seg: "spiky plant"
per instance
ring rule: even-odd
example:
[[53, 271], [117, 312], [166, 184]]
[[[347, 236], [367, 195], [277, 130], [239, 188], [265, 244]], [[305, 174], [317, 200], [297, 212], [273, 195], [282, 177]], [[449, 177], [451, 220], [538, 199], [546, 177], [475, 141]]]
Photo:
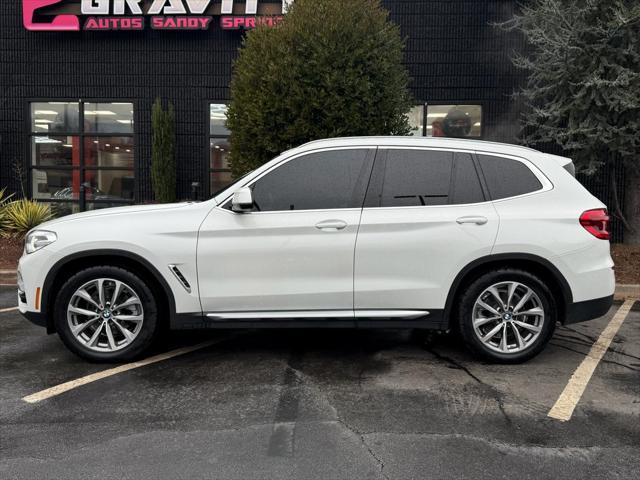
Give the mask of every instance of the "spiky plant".
[[2, 221], [2, 235], [6, 237], [22, 237], [31, 229], [52, 218], [51, 210], [49, 206], [38, 202], [26, 199], [21, 199], [6, 204], [4, 208], [4, 217]]

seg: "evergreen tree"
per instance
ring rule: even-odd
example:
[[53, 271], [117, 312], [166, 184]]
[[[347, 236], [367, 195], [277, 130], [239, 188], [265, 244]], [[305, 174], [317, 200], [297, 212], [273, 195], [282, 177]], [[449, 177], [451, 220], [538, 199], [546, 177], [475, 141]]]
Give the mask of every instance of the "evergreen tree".
[[163, 109], [161, 98], [156, 98], [152, 108], [152, 153], [151, 176], [153, 189], [156, 201], [163, 203], [168, 203], [175, 202], [176, 198], [176, 171], [175, 148], [175, 113], [173, 105], [169, 102], [167, 110]]
[[627, 206], [625, 216], [622, 211], [615, 176], [611, 174], [613, 198], [612, 213], [624, 223], [626, 229], [625, 240], [640, 242], [640, 3], [636, 0], [533, 0], [521, 7], [521, 13], [502, 26], [523, 33], [531, 48], [528, 54], [515, 54], [514, 65], [528, 72], [528, 80], [519, 93], [529, 108], [522, 117], [522, 139], [526, 145], [559, 145], [574, 161], [579, 172], [593, 174], [618, 162], [624, 162], [626, 174]]
[[234, 174], [239, 175], [259, 166], [283, 151], [315, 139], [344, 136], [369, 135], [401, 135], [409, 133], [407, 114], [412, 104], [408, 88], [408, 75], [403, 63], [403, 44], [398, 26], [389, 20], [387, 11], [381, 7], [379, 0], [296, 0], [290, 8], [283, 23], [275, 28], [260, 27], [248, 33], [234, 67], [227, 124], [231, 131], [231, 166]]

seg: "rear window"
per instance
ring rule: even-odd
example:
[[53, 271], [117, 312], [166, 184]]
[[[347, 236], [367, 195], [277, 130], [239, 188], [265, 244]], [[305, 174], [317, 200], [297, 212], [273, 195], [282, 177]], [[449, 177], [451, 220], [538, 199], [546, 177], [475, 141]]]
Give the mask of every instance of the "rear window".
[[492, 199], [496, 200], [530, 193], [541, 189], [542, 185], [530, 169], [523, 163], [519, 161], [501, 157], [486, 155], [477, 155]]

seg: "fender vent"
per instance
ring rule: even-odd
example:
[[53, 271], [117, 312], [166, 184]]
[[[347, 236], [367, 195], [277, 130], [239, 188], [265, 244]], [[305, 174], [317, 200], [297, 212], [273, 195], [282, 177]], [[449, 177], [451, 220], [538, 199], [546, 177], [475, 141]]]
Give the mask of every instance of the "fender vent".
[[168, 266], [174, 275], [179, 281], [188, 293], [191, 293], [191, 287], [189, 283], [185, 277], [176, 265], [172, 264]]

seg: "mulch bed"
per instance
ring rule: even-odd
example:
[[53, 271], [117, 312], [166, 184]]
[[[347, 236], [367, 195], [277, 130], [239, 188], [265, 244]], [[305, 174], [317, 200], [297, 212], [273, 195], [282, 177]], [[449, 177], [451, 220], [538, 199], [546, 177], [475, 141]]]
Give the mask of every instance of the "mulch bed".
[[[628, 245], [614, 244], [612, 247], [612, 256], [615, 263], [616, 282], [620, 284], [640, 284], [640, 245]], [[14, 239], [0, 238], [0, 270], [13, 270], [17, 268], [18, 259], [22, 255], [23, 243], [22, 239]]]
[[0, 270], [16, 270], [18, 262], [23, 250], [23, 240], [21, 239], [0, 238]]
[[640, 245], [630, 245], [614, 244], [612, 247], [612, 255], [615, 265], [616, 284], [640, 284]]

